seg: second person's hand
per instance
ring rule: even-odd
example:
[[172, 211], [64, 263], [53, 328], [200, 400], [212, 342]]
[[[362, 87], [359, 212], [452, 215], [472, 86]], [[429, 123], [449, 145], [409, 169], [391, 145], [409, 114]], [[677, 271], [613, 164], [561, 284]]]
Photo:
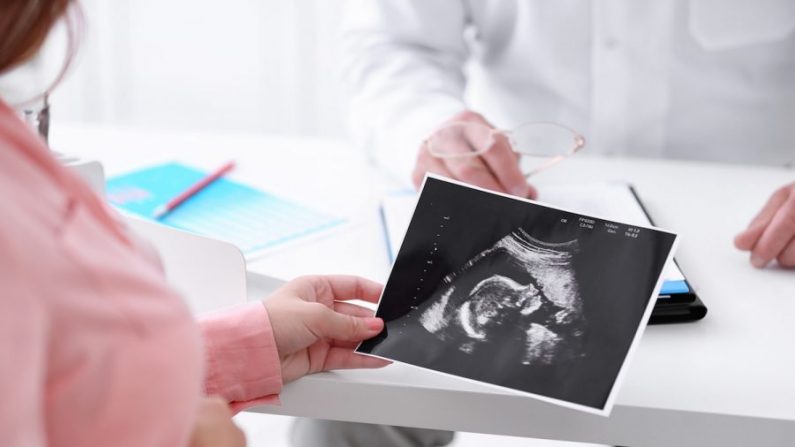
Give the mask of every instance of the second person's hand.
[[221, 397], [201, 397], [189, 443], [189, 447], [246, 447], [246, 435], [237, 427], [232, 419], [232, 413], [228, 405]]
[[[419, 188], [427, 172], [438, 174], [495, 191], [533, 199], [537, 198], [537, 191], [527, 181], [519, 166], [519, 157], [510, 147], [507, 141], [501, 137], [495, 139], [492, 146], [485, 152], [477, 156], [448, 158], [440, 158], [431, 154], [424, 143], [420, 146], [412, 177], [415, 187]], [[460, 134], [449, 134], [441, 137], [447, 141], [436, 141], [447, 146], [450, 152], [468, 153], [473, 143]], [[464, 111], [452, 117], [443, 124], [469, 122], [493, 128], [495, 128], [479, 114], [472, 111]]]
[[286, 383], [308, 374], [332, 369], [375, 368], [387, 365], [388, 361], [355, 353], [353, 349], [362, 341], [380, 333], [384, 325], [382, 319], [374, 318], [372, 310], [343, 301], [357, 299], [376, 303], [383, 288], [378, 283], [354, 276], [333, 275], [329, 276], [304, 276], [291, 281], [276, 291], [263, 302], [268, 312], [282, 367], [282, 379]]
[[781, 267], [795, 268], [795, 182], [778, 189], [771, 197], [759, 213], [744, 231], [737, 235], [734, 242], [737, 249], [751, 252], [751, 263], [758, 268], [763, 268], [775, 259]]

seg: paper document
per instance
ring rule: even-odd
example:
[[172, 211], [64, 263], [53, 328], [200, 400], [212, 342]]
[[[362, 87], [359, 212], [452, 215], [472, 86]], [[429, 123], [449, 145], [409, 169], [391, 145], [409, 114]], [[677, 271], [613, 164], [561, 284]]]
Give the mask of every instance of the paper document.
[[[248, 259], [266, 250], [341, 225], [345, 220], [341, 218], [324, 214], [274, 195], [226, 178], [222, 178], [212, 183], [158, 221], [163, 224], [235, 244]], [[179, 163], [174, 162], [156, 166], [111, 178], [107, 183], [107, 197], [111, 203], [127, 212], [151, 220], [155, 209], [164, 204], [203, 177], [206, 173]]]
[[[649, 220], [627, 184], [618, 182], [579, 184], [545, 187], [540, 190], [539, 201], [547, 204], [609, 219], [650, 226]], [[394, 254], [398, 251], [416, 205], [417, 196], [415, 192], [407, 190], [390, 194], [382, 200], [382, 216], [391, 260], [394, 261]], [[664, 273], [665, 281], [659, 294], [663, 295], [688, 292], [689, 288], [681, 271], [674, 261], [666, 265]]]

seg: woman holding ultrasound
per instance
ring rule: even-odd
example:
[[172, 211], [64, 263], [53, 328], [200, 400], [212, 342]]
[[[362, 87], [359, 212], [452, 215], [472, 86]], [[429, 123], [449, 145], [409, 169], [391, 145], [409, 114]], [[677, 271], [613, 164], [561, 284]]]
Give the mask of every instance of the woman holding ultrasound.
[[[202, 446], [225, 447], [246, 445], [243, 433], [231, 422], [231, 411], [262, 403], [277, 403], [282, 384], [311, 373], [328, 369], [381, 367], [388, 362], [352, 353], [355, 344], [380, 332], [384, 323], [367, 310], [344, 301], [356, 298], [376, 302], [381, 285], [353, 276], [304, 277], [290, 282], [264, 302], [256, 302], [194, 321], [177, 293], [169, 287], [155, 253], [127, 231], [116, 216], [84, 182], [58, 163], [46, 146], [4, 101], [0, 101], [0, 289], [0, 396], [0, 445], [9, 447], [80, 446]], [[68, 0], [11, 0], [0, 3], [0, 73], [7, 72], [35, 55], [54, 24], [65, 17], [73, 40], [80, 17], [75, 5]]]

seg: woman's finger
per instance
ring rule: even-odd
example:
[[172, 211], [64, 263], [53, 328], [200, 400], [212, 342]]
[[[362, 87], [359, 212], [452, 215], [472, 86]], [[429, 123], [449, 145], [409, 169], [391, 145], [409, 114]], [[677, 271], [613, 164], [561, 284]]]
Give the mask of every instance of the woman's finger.
[[374, 311], [368, 308], [350, 303], [336, 301], [338, 302], [334, 302], [333, 307], [334, 311], [340, 313], [357, 317], [366, 318], [374, 316]]
[[323, 366], [323, 370], [345, 369], [372, 368], [379, 368], [389, 365], [391, 362], [387, 360], [355, 353], [351, 349], [339, 347], [331, 347], [328, 352], [325, 362]]
[[351, 350], [355, 350], [363, 340], [361, 341], [346, 341], [334, 340], [329, 343], [333, 347], [338, 347], [347, 349]]
[[323, 276], [311, 277], [315, 291], [315, 295], [318, 301], [327, 301], [327, 302], [358, 299], [374, 303], [379, 300], [383, 287], [381, 284], [361, 277], [349, 275], [325, 275]]
[[359, 341], [370, 338], [379, 333], [383, 328], [384, 323], [380, 318], [368, 317], [356, 317], [335, 312], [325, 307], [318, 308], [318, 314], [312, 319], [311, 326], [312, 332], [321, 338], [345, 341]]
[[[342, 302], [335, 302], [333, 306], [336, 312], [362, 318], [368, 318], [374, 316], [374, 311], [370, 309], [350, 303]], [[336, 346], [353, 350], [361, 343], [361, 340], [350, 341], [342, 340], [331, 340], [332, 346]]]

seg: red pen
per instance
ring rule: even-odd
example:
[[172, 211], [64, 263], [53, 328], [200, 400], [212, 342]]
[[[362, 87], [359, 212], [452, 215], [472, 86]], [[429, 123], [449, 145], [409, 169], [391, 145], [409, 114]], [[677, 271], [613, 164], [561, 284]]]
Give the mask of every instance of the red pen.
[[159, 219], [166, 215], [195, 194], [203, 189], [210, 184], [224, 175], [235, 167], [235, 161], [230, 161], [225, 164], [213, 172], [209, 174], [169, 201], [165, 204], [155, 209], [153, 215], [154, 219]]

